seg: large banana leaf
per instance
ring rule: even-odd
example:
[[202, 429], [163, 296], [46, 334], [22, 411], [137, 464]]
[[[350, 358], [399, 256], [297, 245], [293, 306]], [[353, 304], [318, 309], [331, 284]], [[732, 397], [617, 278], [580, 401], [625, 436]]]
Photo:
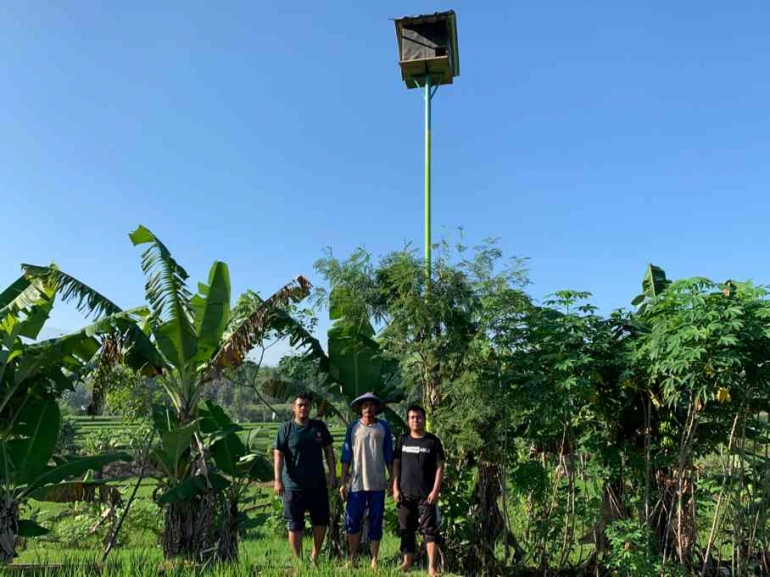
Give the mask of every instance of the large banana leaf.
[[198, 425], [197, 420], [185, 426], [174, 428], [166, 432], [161, 435], [162, 449], [165, 454], [165, 461], [175, 479], [178, 475], [180, 461], [183, 455], [190, 447], [193, 437]]
[[200, 493], [205, 489], [205, 483], [197, 477], [187, 477], [180, 483], [174, 486], [159, 497], [157, 503], [161, 505], [186, 501], [191, 499]]
[[271, 330], [276, 319], [276, 311], [284, 309], [290, 304], [299, 302], [308, 296], [312, 287], [311, 283], [304, 276], [299, 276], [266, 300], [233, 331], [225, 340], [212, 361], [212, 365], [217, 368], [228, 367], [237, 368], [256, 344], [262, 342], [266, 334]]
[[19, 332], [19, 336], [31, 339], [37, 339], [42, 329], [49, 317], [54, 303], [53, 294], [49, 301], [41, 301], [40, 303], [25, 310], [25, 316], [21, 323]]
[[383, 385], [382, 372], [383, 360], [378, 343], [368, 336], [359, 332], [353, 324], [339, 321], [329, 331], [329, 345], [330, 373], [333, 379], [341, 385], [343, 395], [349, 402], [366, 392], [380, 393]]
[[204, 401], [199, 408], [201, 431], [206, 434], [214, 434], [221, 430], [227, 433], [224, 437], [214, 442], [211, 448], [212, 455], [218, 468], [227, 474], [233, 476], [238, 474], [238, 463], [247, 453], [245, 446], [233, 429], [234, 423], [221, 407], [210, 401]]
[[197, 355], [198, 362], [207, 362], [220, 344], [221, 339], [230, 317], [230, 280], [228, 268], [225, 263], [216, 261], [212, 266], [209, 275], [208, 285], [199, 283], [199, 293], [191, 299], [191, 305], [194, 312], [198, 346]]
[[272, 479], [272, 465], [264, 456], [248, 452], [246, 447], [237, 434], [240, 429], [230, 418], [221, 407], [210, 401], [204, 401], [199, 408], [201, 431], [215, 438], [217, 432], [223, 435], [213, 443], [211, 451], [215, 462], [219, 470], [233, 477], [245, 478], [257, 481], [266, 481]]
[[133, 308], [103, 318], [83, 328], [82, 331], [88, 336], [115, 336], [119, 344], [122, 355], [122, 362], [130, 368], [148, 376], [154, 376], [161, 372], [166, 367], [166, 362], [149, 336], [150, 328], [146, 321], [151, 312], [144, 306]]
[[[404, 397], [403, 392], [392, 385], [392, 378], [397, 368], [397, 363], [383, 354], [378, 342], [370, 336], [375, 332], [368, 322], [353, 322], [341, 317], [328, 332], [329, 366], [329, 381], [327, 388], [333, 381], [339, 384], [340, 392], [348, 405], [364, 392], [372, 392], [387, 404], [401, 401]], [[385, 411], [389, 421], [395, 430], [404, 430], [405, 426], [403, 419], [386, 406]]]
[[52, 378], [54, 374], [62, 375], [62, 370], [75, 372], [82, 368], [84, 364], [93, 358], [100, 348], [100, 343], [96, 338], [89, 336], [83, 331], [25, 346], [25, 353], [19, 361], [15, 377], [16, 383], [31, 379], [42, 373]]
[[0, 293], [0, 317], [11, 312], [16, 312], [37, 304], [45, 295], [44, 291], [45, 287], [42, 282], [35, 282], [25, 275], [20, 277]]
[[651, 264], [648, 264], [642, 283], [642, 293], [633, 299], [632, 305], [636, 306], [640, 305], [649, 299], [653, 299], [659, 296], [671, 283], [667, 278], [665, 271], [661, 268]]
[[238, 468], [239, 476], [245, 477], [255, 481], [267, 482], [273, 479], [273, 464], [263, 455], [251, 453], [241, 458], [238, 464]]
[[149, 317], [149, 309], [145, 306], [124, 310], [100, 293], [76, 278], [60, 270], [53, 264], [46, 267], [27, 264], [22, 264], [25, 275], [23, 279], [43, 284], [58, 295], [66, 302], [77, 300], [77, 309], [85, 314], [100, 319], [81, 330], [88, 336], [102, 336], [110, 334], [118, 334], [124, 361], [129, 367], [149, 375], [156, 374], [164, 365], [163, 359], [149, 337], [149, 328], [146, 332], [141, 329], [142, 321]]
[[18, 485], [30, 483], [38, 477], [48, 464], [54, 452], [60, 426], [61, 416], [57, 402], [52, 399], [27, 399], [16, 417], [11, 428], [11, 434], [13, 438], [6, 443], [7, 448], [4, 452], [7, 456], [8, 462], [3, 465], [10, 467], [10, 474], [11, 478], [6, 480]]
[[142, 254], [142, 268], [146, 277], [145, 292], [152, 311], [158, 322], [153, 331], [158, 347], [169, 361], [178, 369], [183, 369], [189, 360], [195, 356], [197, 349], [197, 340], [192, 320], [193, 316], [190, 304], [190, 293], [185, 284], [188, 274], [174, 259], [166, 246], [148, 229], [141, 225], [129, 235], [131, 240], [135, 246], [146, 244], [150, 245]]
[[54, 264], [47, 266], [40, 266], [28, 264], [22, 264], [21, 266], [27, 278], [40, 280], [47, 286], [53, 288], [64, 302], [69, 302], [77, 299], [76, 307], [78, 311], [96, 318], [106, 315], [113, 315], [121, 311], [120, 307], [99, 292], [72, 276], [62, 271]]
[[285, 310], [281, 308], [276, 308], [273, 313], [271, 323], [272, 329], [282, 336], [288, 336], [290, 347], [304, 349], [304, 356], [309, 359], [319, 359], [319, 368], [321, 372], [328, 372], [329, 364], [329, 360], [327, 355], [320, 343], [306, 328]]
[[15, 332], [16, 336], [20, 336], [32, 339], [36, 338], [48, 318], [54, 302], [55, 291], [43, 283], [43, 281], [22, 276], [3, 291], [0, 295], [0, 322], [4, 325], [9, 322], [18, 323]]
[[30, 282], [32, 287], [39, 285], [51, 293], [50, 304], [46, 307], [38, 303], [38, 309], [28, 316], [28, 325], [23, 335], [32, 338], [36, 337], [48, 317], [53, 300], [53, 295], [57, 293], [64, 302], [76, 301], [76, 309], [88, 316], [98, 318], [108, 315], [118, 315], [121, 311], [119, 306], [91, 287], [74, 277], [62, 271], [54, 264], [47, 266], [41, 266], [29, 264], [21, 264], [25, 279]]
[[0, 315], [6, 313], [11, 306], [13, 302], [17, 300], [21, 294], [29, 288], [31, 284], [30, 280], [24, 276], [22, 276], [15, 281], [0, 293]]
[[69, 456], [60, 458], [55, 466], [46, 467], [42, 474], [29, 484], [21, 495], [22, 499], [36, 490], [49, 485], [55, 484], [72, 477], [83, 475], [90, 470], [98, 470], [110, 463], [117, 461], [132, 461], [131, 455], [122, 451], [93, 456], [88, 456], [84, 457], [76, 456]]

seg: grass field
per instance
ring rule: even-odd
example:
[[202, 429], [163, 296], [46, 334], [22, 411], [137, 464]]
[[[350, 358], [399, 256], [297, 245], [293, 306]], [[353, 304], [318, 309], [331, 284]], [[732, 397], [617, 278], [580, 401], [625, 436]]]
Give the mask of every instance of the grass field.
[[[106, 524], [97, 526], [101, 513], [108, 508], [99, 504], [41, 502], [32, 500], [24, 514], [29, 514], [52, 531], [47, 535], [24, 542], [13, 565], [49, 565], [48, 572], [33, 573], [41, 575], [89, 575], [89, 567], [99, 561], [108, 529]], [[232, 565], [223, 565], [215, 570], [214, 575], [370, 575], [374, 574], [363, 559], [356, 571], [344, 569], [342, 560], [330, 560], [324, 552], [318, 569], [305, 569], [295, 561], [290, 553], [279, 517], [281, 503], [267, 486], [255, 488], [256, 503], [264, 505], [269, 517], [259, 528], [246, 530], [241, 543], [239, 563]], [[162, 512], [152, 501], [152, 493], [156, 485], [155, 480], [143, 480], [120, 535], [117, 547], [112, 551], [104, 568], [103, 575], [156, 575], [162, 567], [166, 574], [190, 575], [197, 571], [187, 568], [171, 568], [165, 564], [158, 541], [158, 535], [162, 527]], [[400, 560], [398, 554], [398, 539], [393, 532], [387, 531], [382, 543], [380, 575], [397, 575], [396, 568]], [[128, 479], [115, 484], [125, 497], [132, 489], [137, 479]], [[309, 556], [310, 536], [304, 540], [304, 552]], [[56, 567], [63, 564], [70, 569]]]

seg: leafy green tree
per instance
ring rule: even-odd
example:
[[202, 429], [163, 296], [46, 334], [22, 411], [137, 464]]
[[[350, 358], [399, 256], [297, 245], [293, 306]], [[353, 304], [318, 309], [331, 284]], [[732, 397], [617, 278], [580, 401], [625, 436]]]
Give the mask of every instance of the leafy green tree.
[[104, 392], [104, 412], [113, 415], [119, 415], [129, 421], [135, 421], [148, 420], [152, 413], [152, 406], [163, 403], [164, 392], [154, 378], [138, 374], [123, 365], [115, 365], [106, 375], [107, 385]]
[[[449, 522], [451, 528], [446, 550], [453, 565], [480, 570], [494, 564], [495, 544], [503, 530], [503, 518], [498, 503], [503, 455], [500, 433], [512, 424], [501, 417], [504, 412], [497, 400], [502, 392], [491, 335], [504, 317], [517, 315], [523, 303], [529, 302], [521, 289], [527, 283], [522, 261], [514, 259], [508, 266], [500, 266], [501, 252], [491, 243], [486, 243], [465, 257], [465, 247], [459, 247], [455, 257], [446, 244], [433, 265], [430, 281], [426, 282], [423, 263], [412, 251], [406, 250], [387, 255], [377, 264], [361, 249], [344, 261], [330, 254], [315, 265], [330, 284], [330, 292], [319, 294], [326, 302], [335, 325], [329, 335], [330, 360], [333, 364], [335, 330], [338, 325], [350, 331], [359, 330], [365, 338], [350, 351], [367, 350], [367, 343], [375, 343], [383, 358], [399, 361], [392, 380], [411, 399], [423, 401], [429, 413], [429, 426], [444, 438], [450, 457], [445, 498], [452, 500], [445, 504], [450, 511], [464, 511], [464, 523]], [[362, 380], [377, 383], [375, 369], [374, 374]]]

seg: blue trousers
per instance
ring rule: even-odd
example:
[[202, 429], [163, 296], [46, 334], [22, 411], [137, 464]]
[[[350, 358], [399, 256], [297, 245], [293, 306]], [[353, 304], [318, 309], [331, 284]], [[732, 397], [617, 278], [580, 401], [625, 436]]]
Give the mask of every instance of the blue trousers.
[[346, 530], [348, 534], [356, 534], [362, 532], [362, 522], [364, 514], [368, 508], [369, 529], [368, 538], [373, 541], [380, 541], [383, 534], [383, 520], [385, 504], [385, 490], [380, 491], [358, 491], [349, 493], [347, 502], [345, 520]]

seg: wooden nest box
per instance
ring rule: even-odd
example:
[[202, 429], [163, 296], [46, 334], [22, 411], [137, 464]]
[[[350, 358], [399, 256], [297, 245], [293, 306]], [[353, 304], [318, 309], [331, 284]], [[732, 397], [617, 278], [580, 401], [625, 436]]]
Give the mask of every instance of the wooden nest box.
[[460, 71], [456, 21], [455, 11], [448, 11], [425, 15], [395, 19], [399, 53], [399, 61], [402, 77], [408, 89], [425, 86], [426, 77], [430, 77], [430, 85], [435, 86], [452, 83], [455, 76], [459, 76]]

